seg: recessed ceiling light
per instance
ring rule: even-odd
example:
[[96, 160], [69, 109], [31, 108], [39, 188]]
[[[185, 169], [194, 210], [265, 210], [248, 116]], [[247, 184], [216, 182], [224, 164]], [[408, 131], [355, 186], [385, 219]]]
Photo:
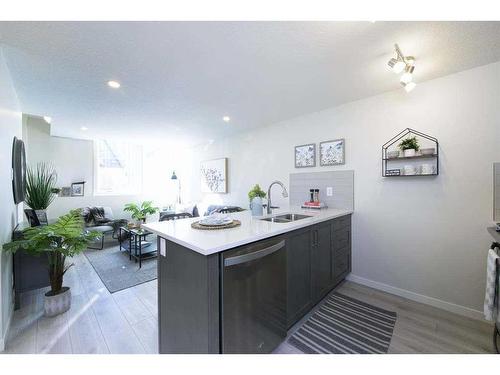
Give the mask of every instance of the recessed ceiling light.
[[108, 86], [112, 88], [116, 89], [120, 88], [121, 84], [117, 81], [111, 80], [107, 82]]
[[89, 130], [88, 129], [88, 128], [84, 126], [83, 125], [80, 129], [83, 131]]
[[49, 124], [51, 123], [52, 119], [51, 117], [47, 116], [43, 116], [43, 119]]
[[222, 118], [224, 122], [229, 122], [230, 121], [230, 117], [228, 116], [223, 116], [223, 118]]

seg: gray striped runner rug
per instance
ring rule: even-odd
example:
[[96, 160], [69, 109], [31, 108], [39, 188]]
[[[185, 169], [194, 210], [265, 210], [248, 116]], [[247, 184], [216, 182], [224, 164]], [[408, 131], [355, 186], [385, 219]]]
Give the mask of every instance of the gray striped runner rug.
[[289, 338], [288, 342], [301, 351], [308, 354], [352, 354], [387, 353], [396, 321], [397, 314], [357, 300], [339, 293], [333, 293], [309, 319]]

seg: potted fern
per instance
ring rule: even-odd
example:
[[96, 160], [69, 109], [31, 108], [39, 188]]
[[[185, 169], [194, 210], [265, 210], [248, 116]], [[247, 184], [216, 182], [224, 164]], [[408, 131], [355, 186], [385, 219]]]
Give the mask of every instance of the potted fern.
[[248, 195], [250, 203], [250, 207], [253, 216], [262, 216], [263, 214], [263, 206], [262, 199], [266, 197], [266, 193], [260, 188], [259, 184], [257, 184], [249, 191]]
[[125, 211], [131, 212], [131, 217], [136, 220], [138, 226], [143, 223], [145, 223], [148, 215], [152, 215], [159, 211], [159, 207], [154, 207], [152, 201], [144, 201], [140, 205], [133, 203], [129, 203], [125, 205], [124, 210]]
[[419, 149], [419, 145], [416, 136], [412, 136], [414, 137], [407, 138], [402, 141], [399, 145], [399, 148], [403, 151], [404, 157], [412, 157], [416, 155], [416, 153]]
[[84, 223], [80, 210], [72, 210], [67, 214], [60, 217], [57, 221], [52, 224], [28, 228], [24, 231], [21, 239], [4, 244], [2, 250], [13, 253], [19, 250], [23, 250], [30, 254], [37, 256], [48, 256], [48, 271], [51, 290], [45, 294], [44, 309], [46, 316], [54, 316], [63, 313], [69, 309], [71, 305], [71, 292], [69, 287], [63, 286], [63, 279], [66, 272], [73, 264], [66, 264], [66, 260], [80, 253], [87, 247], [88, 243], [98, 238], [101, 234], [97, 232], [84, 231]]
[[31, 226], [39, 225], [47, 222], [46, 210], [53, 201], [58, 190], [56, 187], [57, 175], [52, 165], [43, 162], [38, 164], [34, 167], [28, 167], [26, 173], [26, 194], [25, 203], [31, 210], [25, 209], [25, 213], [29, 220]]

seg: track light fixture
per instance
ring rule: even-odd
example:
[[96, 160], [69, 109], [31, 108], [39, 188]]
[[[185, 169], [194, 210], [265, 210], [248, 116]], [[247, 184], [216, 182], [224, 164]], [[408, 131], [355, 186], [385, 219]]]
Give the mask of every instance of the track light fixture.
[[399, 47], [397, 43], [394, 45], [396, 57], [391, 58], [388, 62], [390, 69], [397, 74], [403, 73], [400, 78], [400, 82], [407, 92], [413, 90], [416, 85], [413, 81], [413, 74], [415, 67], [415, 58], [412, 56], [404, 56]]

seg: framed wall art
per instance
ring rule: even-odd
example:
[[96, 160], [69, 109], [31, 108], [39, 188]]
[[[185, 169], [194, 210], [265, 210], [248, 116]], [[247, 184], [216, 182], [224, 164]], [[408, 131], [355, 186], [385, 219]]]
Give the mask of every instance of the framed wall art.
[[202, 161], [200, 166], [201, 186], [201, 191], [205, 193], [227, 193], [227, 158], [222, 158], [218, 159], [210, 160], [206, 161]]
[[315, 167], [316, 163], [316, 144], [307, 144], [303, 145], [295, 146], [295, 168]]
[[340, 165], [345, 164], [345, 139], [338, 139], [334, 140], [326, 141], [320, 143], [320, 166], [329, 166]]
[[85, 182], [77, 182], [71, 184], [71, 196], [84, 196], [84, 186]]

